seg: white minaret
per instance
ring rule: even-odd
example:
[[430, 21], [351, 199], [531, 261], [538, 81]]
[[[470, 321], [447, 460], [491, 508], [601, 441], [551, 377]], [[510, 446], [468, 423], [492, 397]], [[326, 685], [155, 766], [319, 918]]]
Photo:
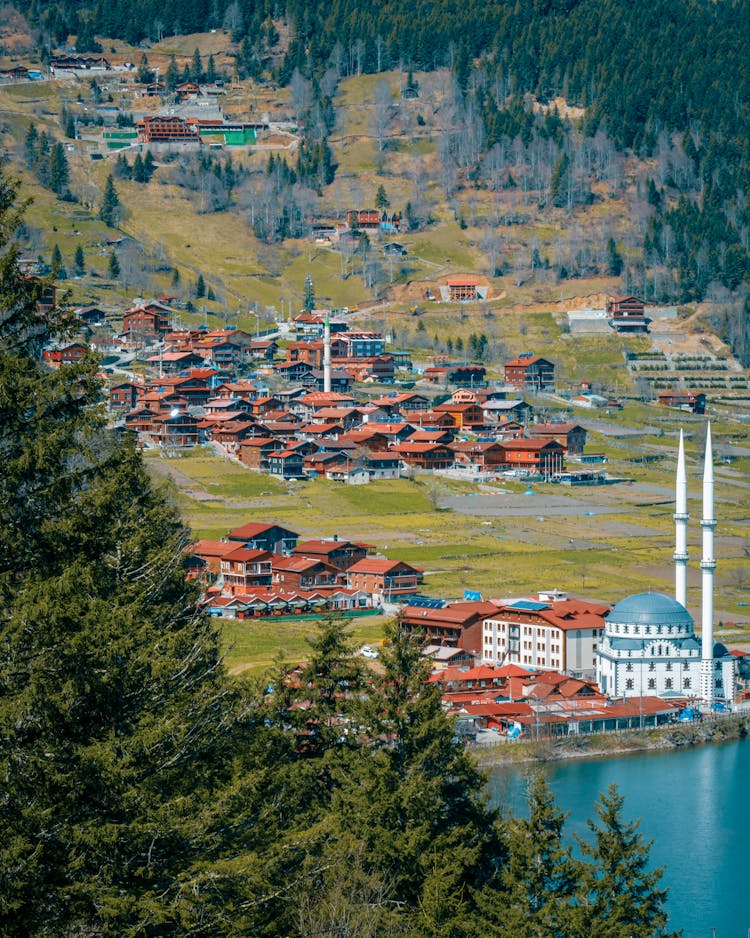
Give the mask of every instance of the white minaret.
[[714, 516], [714, 481], [712, 457], [711, 428], [709, 422], [707, 430], [704, 463], [703, 486], [703, 512], [701, 521], [702, 537], [702, 555], [701, 559], [702, 585], [702, 615], [701, 619], [702, 639], [701, 672], [701, 699], [709, 704], [714, 699], [713, 620], [714, 615], [713, 588], [714, 571], [716, 564], [714, 557], [714, 530], [716, 523]]
[[331, 393], [331, 339], [329, 314], [326, 310], [324, 329], [324, 346], [323, 357], [324, 385], [323, 389], [325, 393]]
[[674, 517], [675, 525], [675, 551], [674, 555], [675, 571], [675, 598], [683, 607], [687, 607], [687, 566], [688, 562], [687, 539], [688, 514], [687, 491], [687, 479], [685, 461], [683, 431], [680, 430], [678, 457], [676, 479], [676, 501]]

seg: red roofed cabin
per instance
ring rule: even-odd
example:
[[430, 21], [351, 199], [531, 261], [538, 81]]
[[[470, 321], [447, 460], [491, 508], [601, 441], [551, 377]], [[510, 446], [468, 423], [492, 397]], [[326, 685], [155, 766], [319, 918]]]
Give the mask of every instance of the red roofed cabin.
[[402, 611], [402, 627], [406, 630], [417, 630], [422, 632], [425, 641], [453, 647], [460, 647], [476, 655], [482, 654], [482, 631], [483, 621], [497, 612], [498, 606], [491, 602], [458, 602], [435, 608], [407, 605]]
[[547, 360], [529, 353], [525, 353], [505, 363], [504, 370], [504, 376], [505, 384], [517, 388], [541, 391], [554, 389], [554, 364]]
[[127, 336], [131, 335], [155, 337], [164, 335], [170, 330], [170, 315], [151, 305], [147, 307], [135, 307], [125, 312], [123, 319], [122, 332]]
[[522, 439], [518, 438], [499, 442], [505, 453], [505, 463], [509, 469], [518, 468], [545, 474], [562, 471], [564, 467], [564, 450], [561, 444], [556, 441], [534, 440]]
[[353, 565], [367, 556], [368, 545], [339, 540], [335, 535], [333, 539], [320, 539], [307, 541], [294, 548], [292, 552], [295, 557], [301, 557], [322, 561], [335, 567], [340, 570], [346, 570]]
[[51, 365], [56, 366], [64, 364], [69, 364], [81, 361], [89, 351], [88, 346], [82, 343], [72, 343], [62, 348], [46, 349], [43, 353], [43, 359]]
[[375, 601], [397, 601], [399, 597], [416, 593], [423, 579], [422, 571], [404, 562], [382, 558], [368, 557], [350, 566], [347, 571], [347, 588], [360, 589], [372, 594]]
[[234, 550], [223, 555], [220, 560], [220, 572], [223, 579], [225, 589], [230, 592], [242, 594], [255, 586], [270, 586], [272, 582], [272, 553], [261, 550], [252, 550], [238, 545]]
[[336, 586], [340, 582], [341, 572], [338, 568], [331, 564], [323, 561], [301, 557], [286, 557], [273, 559], [273, 582], [291, 590], [304, 589], [316, 589]]
[[274, 553], [288, 555], [295, 548], [299, 535], [295, 532], [276, 524], [266, 524], [249, 522], [228, 532], [227, 537], [229, 541], [240, 543], [251, 549], [264, 550]]
[[[447, 288], [447, 299], [451, 301], [456, 301], [463, 302], [476, 300], [480, 298], [480, 284], [477, 278], [465, 276], [467, 277], [451, 277], [446, 279], [445, 284]], [[482, 293], [486, 296], [486, 288]]]
[[565, 455], [583, 455], [587, 435], [587, 431], [583, 427], [569, 423], [538, 423], [528, 426], [527, 431], [531, 438], [558, 442], [564, 447]]
[[705, 414], [706, 395], [703, 393], [697, 393], [690, 391], [673, 391], [659, 393], [658, 398], [659, 405], [691, 412], [697, 414]]

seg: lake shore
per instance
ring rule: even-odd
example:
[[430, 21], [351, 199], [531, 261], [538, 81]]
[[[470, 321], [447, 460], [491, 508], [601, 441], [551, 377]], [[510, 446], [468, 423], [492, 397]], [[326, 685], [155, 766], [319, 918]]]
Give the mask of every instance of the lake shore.
[[679, 724], [634, 731], [500, 744], [496, 746], [471, 750], [479, 767], [484, 768], [506, 765], [539, 764], [570, 759], [598, 759], [652, 751], [661, 751], [743, 739], [750, 735], [750, 715], [732, 715], [691, 724]]

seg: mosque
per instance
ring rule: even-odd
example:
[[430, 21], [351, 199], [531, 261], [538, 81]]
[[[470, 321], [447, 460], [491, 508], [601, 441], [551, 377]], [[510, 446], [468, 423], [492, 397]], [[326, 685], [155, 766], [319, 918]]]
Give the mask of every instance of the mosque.
[[682, 430], [680, 436], [676, 481], [676, 510], [674, 516], [676, 533], [675, 566], [675, 599], [659, 593], [642, 593], [630, 596], [617, 603], [605, 618], [605, 629], [597, 651], [597, 681], [603, 692], [612, 697], [661, 696], [696, 697], [706, 704], [733, 699], [736, 686], [736, 660], [723, 645], [713, 640], [714, 598], [714, 481], [710, 424], [706, 439], [703, 479], [702, 556], [700, 564], [702, 575], [701, 639], [696, 638], [693, 619], [686, 607], [688, 551], [687, 544], [688, 507], [687, 502], [687, 478]]

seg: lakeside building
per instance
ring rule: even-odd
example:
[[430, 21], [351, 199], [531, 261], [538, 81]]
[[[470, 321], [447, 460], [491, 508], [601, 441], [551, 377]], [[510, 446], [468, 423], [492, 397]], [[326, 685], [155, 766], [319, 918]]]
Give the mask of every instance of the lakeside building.
[[630, 596], [617, 603], [607, 616], [603, 638], [597, 650], [597, 680], [603, 692], [612, 697], [642, 697], [645, 693], [661, 696], [696, 696], [705, 704], [734, 699], [737, 680], [736, 658], [720, 643], [715, 643], [713, 638], [714, 596], [714, 482], [710, 424], [704, 454], [702, 537], [702, 614], [700, 643], [694, 632], [694, 621], [686, 606], [688, 552], [687, 547], [687, 482], [683, 437], [681, 432], [676, 477], [675, 599], [659, 593], [643, 593]]

